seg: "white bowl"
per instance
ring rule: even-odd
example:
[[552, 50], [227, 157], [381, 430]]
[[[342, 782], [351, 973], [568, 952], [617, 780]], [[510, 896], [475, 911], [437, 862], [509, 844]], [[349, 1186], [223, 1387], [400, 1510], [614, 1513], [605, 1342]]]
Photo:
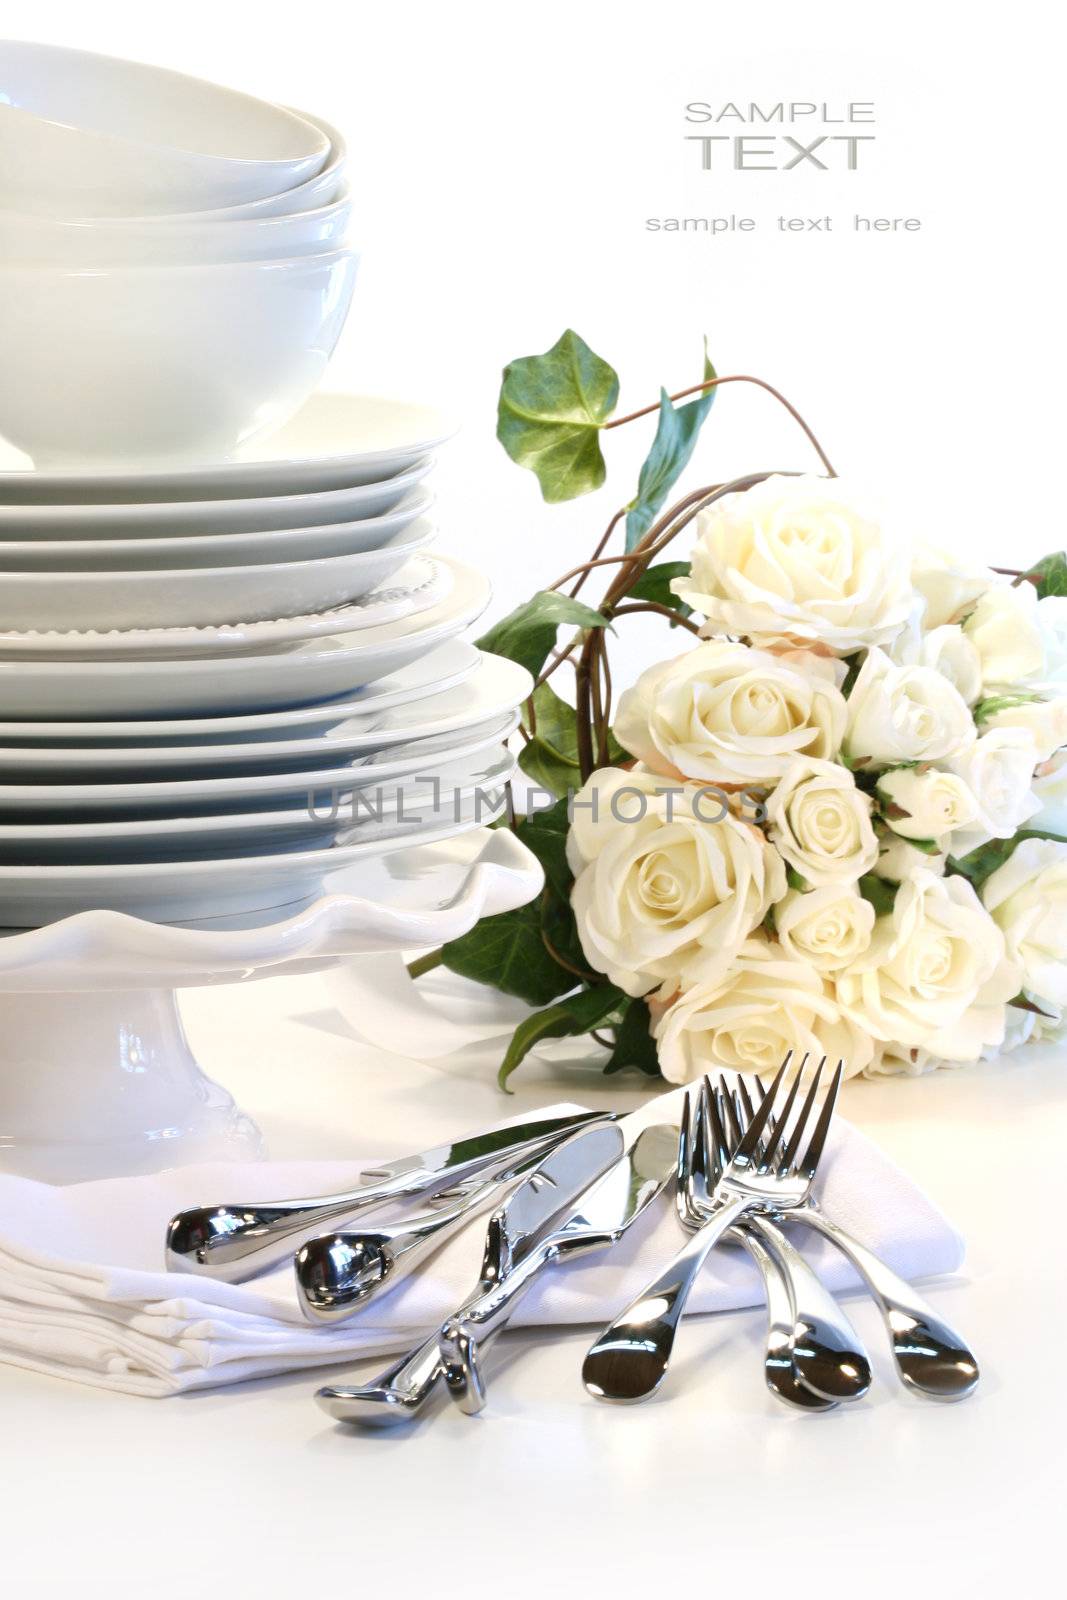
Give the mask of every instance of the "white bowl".
[[218, 221], [210, 220], [211, 214], [191, 219], [176, 217], [69, 219], [42, 218], [0, 209], [0, 260], [7, 266], [56, 266], [61, 267], [205, 265], [252, 260], [273, 260], [328, 252], [344, 245], [354, 205], [346, 188], [331, 204], [293, 215]]
[[344, 324], [352, 297], [357, 263], [351, 251], [273, 261], [166, 267], [77, 269], [0, 267], [0, 433], [41, 467], [115, 463], [132, 470], [150, 463], [221, 459], [258, 434], [280, 425], [318, 385]]
[[68, 48], [8, 40], [0, 45], [0, 204], [9, 208], [50, 216], [129, 215], [203, 210], [246, 203], [291, 189], [320, 172], [329, 156], [329, 139], [323, 130], [282, 107], [165, 69]]
[[340, 196], [347, 165], [347, 147], [343, 136], [337, 129], [320, 117], [294, 108], [285, 108], [323, 133], [330, 145], [328, 158], [321, 171], [312, 178], [285, 191], [241, 204], [182, 213], [169, 214], [166, 220], [185, 221], [225, 221], [246, 219], [251, 220], [277, 216], [292, 216], [305, 211], [314, 210], [331, 203]]

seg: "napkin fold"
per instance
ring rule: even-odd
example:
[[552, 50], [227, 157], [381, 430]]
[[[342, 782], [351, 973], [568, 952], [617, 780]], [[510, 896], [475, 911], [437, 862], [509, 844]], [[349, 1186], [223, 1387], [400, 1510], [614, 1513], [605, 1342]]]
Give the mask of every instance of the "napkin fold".
[[[119, 1392], [155, 1397], [399, 1352], [421, 1340], [471, 1290], [480, 1264], [486, 1217], [478, 1217], [411, 1276], [374, 1298], [349, 1322], [324, 1329], [303, 1320], [289, 1264], [247, 1284], [229, 1285], [163, 1269], [165, 1224], [176, 1211], [196, 1205], [235, 1201], [264, 1201], [352, 1188], [360, 1170], [347, 1161], [205, 1165], [59, 1187], [0, 1175], [0, 1361]], [[821, 1199], [827, 1212], [909, 1279], [952, 1272], [962, 1263], [963, 1243], [941, 1213], [889, 1159], [856, 1129], [837, 1119], [818, 1176]], [[585, 1324], [606, 1322], [662, 1265], [682, 1240], [668, 1195], [662, 1196], [612, 1250], [546, 1272], [521, 1304], [516, 1325]], [[722, 1311], [763, 1303], [760, 1279], [745, 1254], [728, 1246], [714, 1251], [690, 1301], [693, 1310]], [[853, 1272], [836, 1251], [812, 1235], [793, 1229], [793, 1237], [834, 1290], [855, 1286]], [[649, 1122], [680, 1116], [679, 1092], [650, 1101], [637, 1115]], [[368, 1228], [397, 1212], [382, 1212], [365, 1221]], [[546, 1115], [576, 1109], [559, 1105]]]

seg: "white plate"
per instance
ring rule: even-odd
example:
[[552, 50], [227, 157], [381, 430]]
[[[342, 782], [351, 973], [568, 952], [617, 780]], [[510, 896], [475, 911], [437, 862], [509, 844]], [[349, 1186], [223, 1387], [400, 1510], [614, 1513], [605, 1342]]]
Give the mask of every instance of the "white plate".
[[452, 587], [444, 601], [417, 615], [353, 633], [307, 639], [281, 650], [195, 659], [149, 659], [132, 666], [127, 660], [0, 660], [0, 704], [14, 717], [58, 719], [152, 717], [267, 711], [340, 697], [399, 670], [464, 629], [485, 611], [492, 589], [486, 576], [445, 556], [438, 559], [452, 575]]
[[356, 789], [377, 791], [403, 777], [431, 784], [438, 767], [494, 749], [509, 737], [519, 720], [514, 714], [475, 725], [462, 733], [421, 740], [347, 761], [324, 761], [322, 766], [287, 772], [252, 773], [209, 777], [67, 783], [0, 783], [0, 821], [12, 822], [38, 815], [60, 823], [78, 814], [89, 814], [101, 820], [158, 815], [182, 816], [209, 812], [304, 807], [321, 819], [330, 817]]
[[278, 431], [254, 442], [228, 462], [123, 473], [13, 471], [0, 474], [0, 501], [8, 504], [209, 499], [325, 490], [377, 482], [413, 465], [454, 434], [457, 426], [435, 408], [378, 397], [317, 393]]
[[[325, 880], [364, 859], [446, 840], [485, 825], [484, 807], [480, 821], [473, 813], [459, 821], [307, 851], [149, 864], [130, 862], [68, 866], [0, 865], [0, 920], [7, 928], [37, 927], [90, 910], [112, 910], [162, 923], [207, 922], [221, 918], [265, 911], [307, 900], [329, 886]], [[498, 816], [506, 801], [502, 793]]]
[[443, 738], [514, 712], [530, 693], [534, 680], [524, 668], [499, 657], [483, 656], [481, 670], [464, 684], [375, 716], [351, 718], [312, 736], [212, 743], [57, 746], [43, 748], [0, 746], [0, 777], [9, 782], [58, 781], [67, 783], [81, 776], [143, 779], [149, 774], [191, 768], [204, 770], [235, 767], [246, 773], [323, 766], [332, 760], [426, 739]]
[[0, 572], [0, 629], [16, 631], [90, 631], [220, 627], [303, 616], [347, 605], [361, 599], [393, 576], [437, 534], [433, 524], [424, 518], [376, 549], [320, 559], [277, 562], [265, 565], [84, 571], [51, 570]]
[[[371, 793], [357, 793], [335, 816], [318, 818], [305, 808], [184, 817], [125, 818], [115, 821], [0, 824], [0, 864], [92, 864], [116, 861], [176, 861], [310, 849], [410, 834], [413, 829], [468, 820], [487, 821], [500, 810], [496, 792], [512, 778], [517, 762], [507, 748], [494, 747], [487, 752], [439, 766], [433, 783], [400, 779]], [[477, 798], [480, 789], [488, 792], [493, 803], [488, 811]]]
[[0, 573], [47, 570], [86, 571], [228, 566], [242, 566], [324, 558], [379, 549], [427, 513], [433, 504], [433, 493], [420, 486], [407, 494], [394, 510], [379, 517], [323, 525], [250, 532], [236, 532], [155, 538], [48, 540], [0, 540]]
[[147, 661], [170, 657], [193, 659], [283, 649], [302, 640], [338, 634], [350, 634], [413, 618], [444, 601], [451, 589], [451, 570], [436, 558], [416, 556], [409, 560], [391, 582], [356, 600], [318, 611], [264, 620], [210, 624], [58, 631], [0, 630], [0, 660], [28, 656], [52, 660], [65, 659], [81, 661], [121, 658], [131, 661]]
[[302, 729], [334, 727], [351, 718], [379, 720], [384, 712], [419, 701], [465, 682], [481, 671], [484, 662], [501, 659], [486, 656], [467, 641], [454, 639], [420, 657], [391, 676], [381, 678], [351, 696], [278, 711], [214, 717], [118, 721], [0, 721], [0, 738], [5, 744], [31, 747], [37, 745], [51, 746], [64, 741], [77, 745], [232, 742], [241, 739], [291, 738]]
[[0, 489], [0, 539], [9, 540], [185, 536], [230, 532], [284, 530], [377, 517], [393, 509], [435, 465], [432, 457], [423, 457], [404, 470], [375, 481], [314, 492], [168, 502], [116, 502], [112, 504], [91, 502], [10, 504], [3, 501]]

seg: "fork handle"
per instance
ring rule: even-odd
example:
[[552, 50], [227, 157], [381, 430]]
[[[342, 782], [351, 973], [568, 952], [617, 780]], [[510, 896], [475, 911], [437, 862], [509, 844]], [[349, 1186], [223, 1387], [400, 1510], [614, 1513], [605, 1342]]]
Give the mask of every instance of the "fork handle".
[[831, 1401], [859, 1399], [868, 1391], [871, 1381], [870, 1361], [852, 1324], [800, 1252], [769, 1217], [753, 1212], [746, 1217], [738, 1232], [757, 1235], [788, 1284], [794, 1307], [792, 1357], [798, 1377], [814, 1392]]
[[800, 1208], [783, 1214], [783, 1220], [800, 1222], [829, 1239], [849, 1260], [866, 1283], [881, 1312], [889, 1336], [899, 1376], [905, 1385], [935, 1399], [950, 1401], [963, 1398], [973, 1390], [980, 1376], [977, 1360], [961, 1338], [934, 1311], [915, 1290], [876, 1255], [816, 1209]]
[[711, 1249], [745, 1211], [750, 1202], [743, 1196], [726, 1201], [678, 1252], [664, 1271], [606, 1328], [588, 1352], [581, 1371], [584, 1385], [594, 1397], [622, 1402], [639, 1401], [656, 1392], [665, 1377], [673, 1349], [676, 1333], [691, 1289]]

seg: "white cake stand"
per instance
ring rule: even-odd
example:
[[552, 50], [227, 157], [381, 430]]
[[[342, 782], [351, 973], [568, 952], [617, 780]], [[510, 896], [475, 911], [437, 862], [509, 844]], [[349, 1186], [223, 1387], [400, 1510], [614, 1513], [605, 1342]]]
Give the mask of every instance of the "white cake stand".
[[203, 1074], [186, 1041], [177, 1004], [176, 989], [318, 970], [348, 956], [430, 947], [462, 935], [480, 918], [525, 904], [542, 886], [541, 868], [525, 846], [506, 829], [477, 829], [450, 839], [414, 846], [363, 862], [330, 880], [330, 893], [311, 904], [265, 914], [263, 926], [235, 926], [232, 920], [190, 927], [156, 924], [111, 911], [88, 911], [42, 928], [0, 937], [0, 1171], [61, 1183], [135, 1173], [204, 1160], [254, 1159], [263, 1153], [259, 1131], [225, 1091]]

